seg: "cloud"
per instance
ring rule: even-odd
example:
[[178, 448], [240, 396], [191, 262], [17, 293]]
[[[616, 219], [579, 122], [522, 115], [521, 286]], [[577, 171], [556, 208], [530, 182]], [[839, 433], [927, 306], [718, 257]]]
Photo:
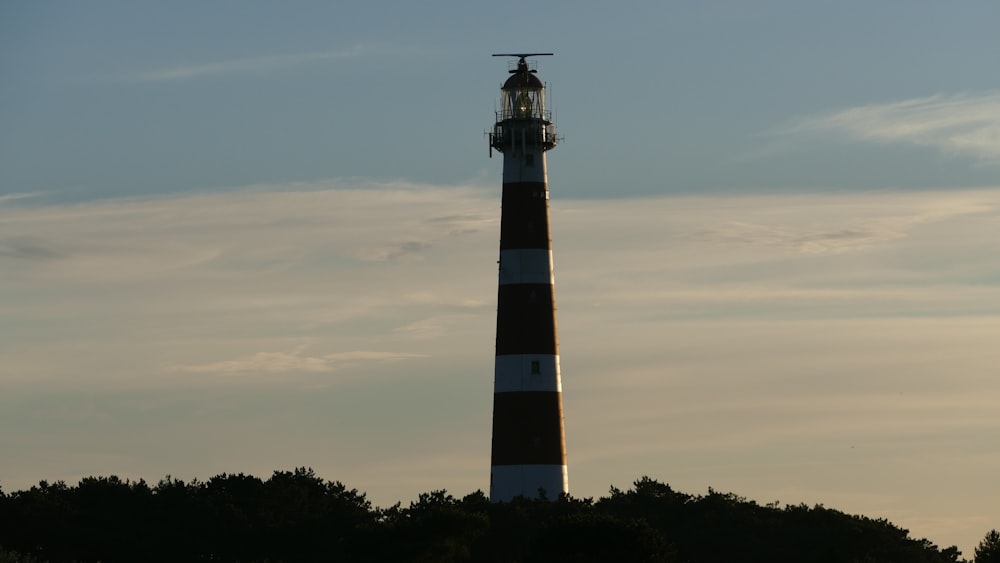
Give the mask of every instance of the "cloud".
[[[202, 194], [179, 198], [113, 200], [73, 205], [45, 205], [0, 209], [0, 258], [65, 258], [47, 269], [22, 270], [21, 275], [78, 281], [151, 280], [171, 269], [182, 275], [202, 267], [235, 275], [284, 271], [310, 261], [318, 253], [341, 262], [421, 262], [439, 241], [465, 239], [477, 229], [456, 232], [456, 226], [474, 224], [468, 220], [440, 219], [439, 210], [453, 208], [455, 217], [463, 217], [469, 205], [490, 207], [485, 189], [424, 187], [424, 193], [405, 183], [342, 188], [337, 181], [322, 185], [260, 186], [233, 193]], [[441, 200], [449, 193], [459, 198], [451, 205]]]
[[38, 236], [29, 235], [13, 236], [0, 238], [0, 258], [5, 257], [32, 260], [50, 260], [66, 256], [67, 252], [57, 244]]
[[[496, 298], [499, 202], [495, 188], [396, 184], [374, 185], [334, 180], [310, 185], [269, 186], [158, 199], [0, 206], [0, 310], [0, 416], [0, 438], [13, 465], [4, 486], [16, 490], [34, 479], [126, 471], [148, 479], [177, 468], [194, 478], [234, 469], [270, 472], [277, 465], [309, 464], [320, 472], [368, 490], [388, 504], [421, 490], [487, 487]], [[571, 479], [574, 494], [591, 497], [648, 473], [688, 492], [713, 486], [762, 500], [807, 501], [872, 515], [914, 511], [898, 522], [925, 536], [934, 532], [915, 525], [929, 514], [994, 520], [1000, 454], [982, 447], [998, 434], [995, 336], [1000, 330], [1000, 271], [997, 266], [1000, 187], [978, 189], [660, 197], [552, 201], [552, 229]], [[126, 400], [157, 405], [149, 414], [125, 407]], [[927, 495], [926, 482], [942, 483]]]
[[26, 199], [34, 198], [42, 196], [43, 194], [39, 192], [27, 192], [25, 193], [14, 193], [10, 194], [0, 195], [0, 205], [6, 204], [6, 203], [19, 200]]
[[889, 103], [867, 105], [803, 119], [783, 129], [782, 133], [795, 134], [822, 132], [837, 132], [859, 139], [887, 143], [901, 143], [934, 148], [947, 154], [973, 157], [981, 161], [995, 164], [1000, 162], [1000, 91], [976, 94], [938, 95]]
[[727, 244], [766, 246], [788, 249], [806, 253], [841, 253], [861, 250], [907, 237], [913, 229], [925, 224], [951, 220], [957, 217], [995, 212], [996, 203], [959, 197], [925, 203], [908, 210], [905, 205], [898, 205], [903, 199], [897, 194], [883, 197], [865, 197], [869, 205], [877, 205], [876, 209], [863, 210], [852, 206], [852, 214], [832, 213], [831, 220], [811, 215], [807, 224], [803, 224], [793, 213], [784, 212], [772, 214], [766, 224], [738, 220], [728, 221], [686, 234], [691, 240]]
[[412, 240], [404, 242], [395, 243], [383, 248], [373, 249], [363, 252], [362, 259], [370, 261], [385, 261], [416, 260], [420, 259], [420, 252], [430, 248], [432, 244], [426, 241]]
[[736, 221], [712, 229], [690, 233], [691, 240], [724, 243], [767, 245], [790, 248], [805, 252], [844, 252], [863, 248], [879, 241], [899, 237], [899, 233], [882, 233], [872, 230], [846, 228], [834, 231], [794, 232], [768, 226]]
[[448, 226], [448, 234], [452, 236], [459, 236], [475, 234], [486, 228], [491, 228], [497, 224], [497, 217], [475, 212], [466, 212], [447, 216], [440, 216], [427, 219], [427, 223], [440, 224]]
[[189, 79], [224, 74], [251, 73], [266, 73], [317, 62], [356, 57], [362, 53], [361, 45], [356, 45], [351, 48], [335, 51], [300, 53], [281, 55], [257, 57], [173, 67], [136, 73], [129, 76], [131, 80], [147, 82], [157, 82]]
[[167, 371], [230, 375], [248, 373], [271, 373], [290, 374], [299, 372], [314, 373], [331, 372], [341, 368], [363, 362], [392, 362], [422, 356], [418, 354], [374, 351], [354, 351], [312, 356], [302, 355], [305, 346], [301, 346], [290, 352], [258, 352], [249, 356], [235, 359], [191, 365], [168, 366]]

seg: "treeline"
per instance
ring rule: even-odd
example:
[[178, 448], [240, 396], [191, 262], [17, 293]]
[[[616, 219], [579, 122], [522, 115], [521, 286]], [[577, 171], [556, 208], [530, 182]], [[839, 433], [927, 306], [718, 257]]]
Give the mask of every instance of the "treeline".
[[186, 482], [168, 477], [153, 486], [112, 477], [88, 477], [75, 486], [43, 482], [28, 490], [5, 494], [0, 490], [0, 563], [69, 562], [170, 562], [193, 561], [236, 562], [391, 562], [563, 562], [786, 562], [929, 563], [962, 561], [956, 547], [941, 549], [927, 540], [910, 538], [907, 531], [887, 521], [848, 514], [824, 507], [763, 505], [729, 493], [685, 494], [644, 476], [627, 491], [612, 488], [609, 495], [598, 500], [563, 497], [554, 502], [521, 500], [493, 505], [480, 490], [458, 499], [441, 490], [424, 494], [406, 507], [374, 508], [362, 492], [317, 477], [310, 468], [276, 472], [267, 480], [241, 474], [222, 474], [205, 481]]

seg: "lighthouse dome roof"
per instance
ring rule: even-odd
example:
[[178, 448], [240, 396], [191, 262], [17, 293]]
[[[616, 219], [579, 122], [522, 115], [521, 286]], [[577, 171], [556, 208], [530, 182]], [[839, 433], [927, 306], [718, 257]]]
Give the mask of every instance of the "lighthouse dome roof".
[[505, 90], [521, 88], [532, 88], [542, 89], [544, 86], [543, 82], [533, 73], [529, 71], [524, 67], [517, 70], [506, 80], [502, 88]]

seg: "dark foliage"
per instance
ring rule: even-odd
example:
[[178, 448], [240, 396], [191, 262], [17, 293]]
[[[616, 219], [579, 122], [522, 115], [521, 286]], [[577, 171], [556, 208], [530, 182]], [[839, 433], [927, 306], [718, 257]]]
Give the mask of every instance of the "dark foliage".
[[1000, 563], [1000, 532], [994, 529], [987, 533], [985, 537], [975, 549], [975, 563]]
[[[706, 495], [686, 495], [652, 479], [642, 478], [628, 492], [612, 488], [609, 496], [596, 501], [565, 496], [553, 502], [520, 499], [494, 505], [479, 491], [458, 499], [441, 490], [423, 494], [407, 507], [373, 508], [363, 493], [317, 477], [311, 469], [300, 468], [290, 472], [277, 471], [266, 481], [253, 476], [221, 474], [205, 482], [185, 482], [167, 477], [154, 486], [112, 477], [87, 477], [74, 487], [43, 482], [28, 490], [0, 496], [0, 563], [149, 561], [292, 562], [334, 561], [493, 562], [758, 562], [935, 563], [960, 561], [957, 548], [940, 549], [928, 541], [909, 538], [908, 532], [884, 520], [850, 515], [824, 507], [761, 505], [738, 496], [709, 490]], [[1000, 534], [992, 531], [976, 551], [976, 563], [998, 561]]]

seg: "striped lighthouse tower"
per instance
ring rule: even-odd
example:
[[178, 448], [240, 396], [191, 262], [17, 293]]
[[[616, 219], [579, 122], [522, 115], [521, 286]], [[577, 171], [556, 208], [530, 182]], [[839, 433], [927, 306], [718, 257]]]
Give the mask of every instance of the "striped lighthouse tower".
[[518, 58], [516, 66], [502, 87], [501, 104], [490, 139], [490, 146], [503, 154], [503, 175], [495, 370], [490, 498], [493, 502], [508, 501], [518, 496], [537, 499], [543, 491], [547, 498], [554, 499], [568, 490], [568, 483], [548, 205], [546, 152], [558, 143], [554, 124], [545, 106], [544, 85], [525, 61], [526, 57], [552, 53], [496, 54]]

